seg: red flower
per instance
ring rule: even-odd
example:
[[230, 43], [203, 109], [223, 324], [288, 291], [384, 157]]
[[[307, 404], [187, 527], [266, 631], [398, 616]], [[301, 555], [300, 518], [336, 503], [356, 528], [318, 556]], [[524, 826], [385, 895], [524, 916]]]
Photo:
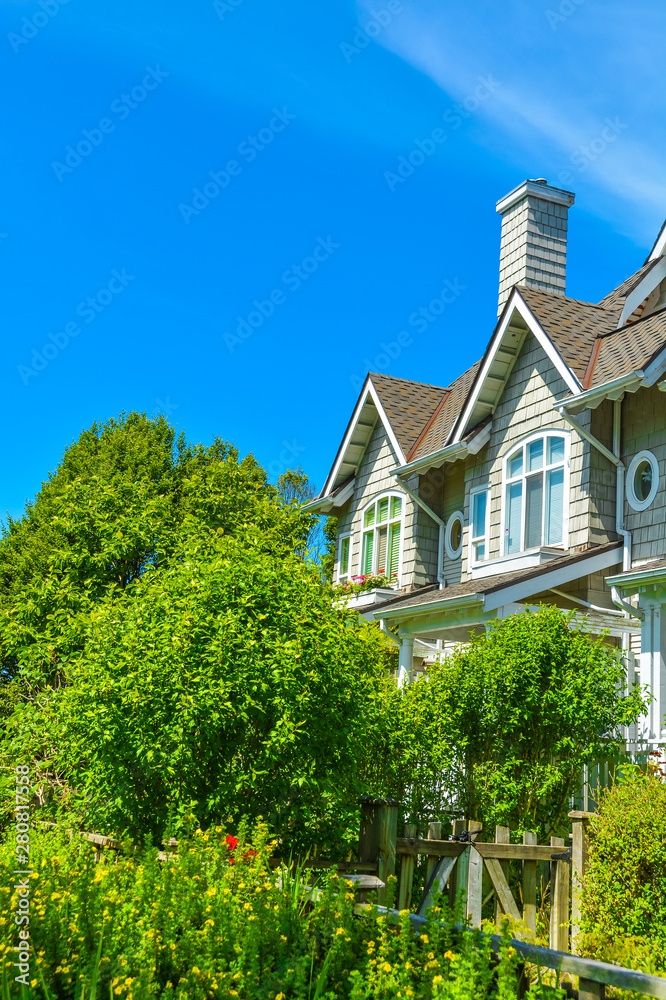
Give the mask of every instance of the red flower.
[[228, 850], [233, 851], [238, 846], [239, 840], [231, 835], [227, 835], [226, 838], [225, 837]]

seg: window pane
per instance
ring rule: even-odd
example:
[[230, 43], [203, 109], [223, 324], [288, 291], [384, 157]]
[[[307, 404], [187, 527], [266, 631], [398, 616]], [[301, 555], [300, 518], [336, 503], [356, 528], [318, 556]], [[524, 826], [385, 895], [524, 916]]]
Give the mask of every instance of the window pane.
[[634, 489], [636, 497], [640, 502], [645, 501], [648, 497], [652, 488], [653, 472], [651, 463], [647, 461], [642, 461], [638, 466], [634, 478]]
[[541, 474], [526, 479], [526, 538], [525, 545], [527, 549], [541, 546], [543, 493], [543, 478]]
[[509, 459], [508, 468], [508, 472], [509, 478], [512, 478], [523, 473], [523, 453], [522, 448]]
[[452, 526], [450, 538], [451, 540], [451, 547], [453, 551], [457, 553], [461, 546], [462, 542], [462, 523], [459, 517], [457, 517]]
[[374, 543], [374, 532], [371, 531], [364, 534], [363, 541], [363, 550], [361, 571], [363, 575], [369, 575], [372, 571]]
[[548, 464], [553, 464], [564, 461], [565, 450], [564, 445], [564, 438], [560, 437], [550, 437], [548, 440]]
[[472, 526], [472, 535], [474, 539], [485, 535], [487, 498], [487, 491], [477, 493], [473, 495]]
[[378, 537], [377, 540], [378, 544], [377, 569], [377, 574], [384, 574], [387, 568], [386, 564], [387, 548], [387, 528], [383, 527], [377, 533]]
[[505, 554], [510, 554], [521, 551], [521, 514], [522, 492], [522, 482], [507, 485], [506, 497], [505, 526]]
[[341, 540], [340, 559], [340, 576], [348, 576], [349, 566], [350, 537], [346, 537]]
[[390, 507], [390, 515], [391, 519], [400, 516], [401, 512], [401, 499], [397, 497], [392, 497]]
[[563, 544], [563, 511], [564, 491], [563, 486], [564, 470], [560, 468], [547, 473], [546, 496], [546, 544], [551, 545]]
[[474, 543], [475, 557], [475, 561], [483, 561], [485, 558], [485, 542]]
[[528, 472], [534, 472], [540, 470], [543, 464], [543, 439], [531, 442], [528, 446]]
[[382, 523], [386, 521], [388, 517], [389, 502], [389, 498], [388, 497], [381, 499], [378, 503], [378, 523]]
[[398, 577], [399, 569], [400, 533], [400, 524], [393, 524], [389, 527], [388, 560], [387, 573], [391, 578]]
[[366, 511], [364, 518], [364, 527], [369, 527], [375, 524], [375, 505], [374, 505]]

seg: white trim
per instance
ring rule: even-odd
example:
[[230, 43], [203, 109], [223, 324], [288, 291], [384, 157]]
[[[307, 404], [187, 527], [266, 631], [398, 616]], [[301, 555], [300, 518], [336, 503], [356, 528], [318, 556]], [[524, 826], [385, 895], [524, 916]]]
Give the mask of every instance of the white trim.
[[465, 434], [468, 420], [481, 392], [485, 380], [499, 350], [505, 333], [513, 318], [514, 312], [518, 312], [536, 338], [551, 362], [574, 395], [578, 395], [582, 387], [580, 382], [566, 365], [550, 340], [521, 296], [518, 290], [514, 288], [507, 303], [504, 316], [491, 341], [486, 360], [477, 378], [474, 391], [469, 398], [458, 423], [453, 443], [460, 442]]
[[[350, 530], [342, 533], [338, 536], [337, 542], [336, 575], [336, 583], [339, 584], [341, 579], [348, 580], [351, 578], [352, 566], [353, 532]], [[347, 573], [342, 578], [340, 570], [342, 541], [349, 538], [348, 567]]]
[[617, 324], [617, 328], [624, 326], [637, 307], [642, 303], [661, 282], [666, 276], [666, 259], [660, 261], [654, 266], [649, 271], [640, 281], [630, 294], [626, 297], [623, 309]]
[[492, 611], [508, 603], [516, 602], [524, 604], [526, 598], [569, 582], [582, 576], [592, 575], [621, 561], [622, 557], [622, 546], [617, 547], [602, 554], [579, 560], [567, 566], [562, 566], [526, 581], [516, 583], [486, 596], [484, 607], [484, 611]]
[[406, 458], [402, 449], [399, 444], [373, 383], [370, 378], [368, 389], [384, 426], [395, 453], [396, 457], [403, 466], [406, 462]]
[[[660, 481], [658, 460], [652, 452], [645, 450], [635, 455], [628, 468], [626, 479], [626, 498], [633, 510], [639, 512], [644, 510], [652, 504], [658, 491]], [[637, 496], [634, 489], [634, 479], [638, 466], [645, 461], [651, 465], [653, 475], [651, 488], [646, 500], [640, 500]]]
[[[395, 583], [397, 588], [401, 588], [405, 533], [405, 517], [407, 505], [407, 496], [399, 490], [384, 490], [374, 496], [360, 511], [360, 540], [358, 562], [358, 576], [366, 575], [378, 575], [379, 567], [374, 568], [374, 564], [378, 558], [378, 547], [373, 540], [373, 567], [369, 574], [363, 574], [363, 563], [364, 538], [371, 530], [374, 534], [379, 529], [385, 525], [387, 529], [390, 524], [400, 523], [400, 538], [398, 562], [398, 573]], [[366, 511], [385, 497], [389, 497], [388, 519], [380, 525], [377, 521], [369, 528], [364, 528], [364, 518]], [[398, 497], [401, 501], [401, 512], [399, 518], [390, 518], [390, 497]], [[388, 529], [387, 531], [387, 555], [388, 553]]]
[[[489, 561], [490, 523], [490, 508], [491, 486], [490, 482], [470, 490], [469, 498], [468, 563], [468, 572], [472, 573], [472, 578], [475, 578], [473, 572], [476, 567], [486, 566]], [[484, 532], [484, 541], [486, 553], [485, 559], [481, 560], [474, 559], [475, 545], [473, 533], [474, 521], [474, 497], [479, 494], [485, 492], [487, 495]]]
[[523, 449], [523, 471], [519, 480], [524, 484], [529, 475], [526, 466], [526, 447], [531, 441], [553, 437], [565, 438], [565, 453], [563, 463], [554, 463], [547, 465], [547, 445], [544, 444], [543, 464], [541, 469], [544, 485], [542, 503], [542, 537], [538, 548], [555, 548], [546, 545], [543, 536], [546, 496], [545, 482], [547, 469], [564, 467], [563, 486], [563, 506], [562, 519], [563, 535], [561, 543], [562, 555], [569, 549], [569, 518], [568, 514], [570, 489], [570, 450], [571, 432], [564, 429], [549, 429], [532, 433], [518, 441], [513, 442], [502, 459], [502, 473], [500, 507], [501, 511], [500, 528], [500, 559], [535, 551], [537, 547], [526, 549], [522, 547], [525, 538], [526, 520], [526, 490], [523, 485], [521, 497], [521, 528], [520, 549], [514, 553], [505, 553], [506, 503], [506, 488], [508, 482], [519, 481], [517, 476], [509, 478], [507, 474], [508, 461], [518, 449]]
[[[446, 523], [445, 542], [445, 549], [448, 559], [455, 560], [461, 557], [463, 548], [464, 518], [463, 512], [456, 511], [451, 514]], [[453, 549], [451, 536], [454, 524], [456, 520], [460, 520], [461, 528], [460, 547], [456, 550]]]
[[351, 421], [340, 448], [338, 456], [327, 478], [323, 491], [322, 501], [328, 497], [329, 491], [337, 476], [338, 471], [345, 458], [346, 452], [356, 428], [359, 417], [369, 396], [383, 425], [393, 449], [396, 460], [403, 466], [407, 460], [398, 442], [370, 376], [367, 376], [366, 386], [359, 399], [353, 412]]
[[661, 256], [666, 252], [666, 221], [662, 226], [648, 259], [648, 262]]
[[526, 197], [535, 197], [547, 202], [564, 206], [568, 208], [575, 202], [575, 193], [531, 180], [527, 179], [496, 202], [496, 212], [503, 214], [512, 206]]
[[514, 554], [476, 563], [471, 569], [471, 578], [477, 580], [525, 569], [534, 568], [554, 559], [569, 555], [569, 551], [547, 546], [543, 546]]

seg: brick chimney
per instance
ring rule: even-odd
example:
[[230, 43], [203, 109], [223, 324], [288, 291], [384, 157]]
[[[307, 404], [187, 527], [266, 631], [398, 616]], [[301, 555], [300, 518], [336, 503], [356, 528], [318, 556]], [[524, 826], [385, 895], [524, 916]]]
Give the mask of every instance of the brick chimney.
[[502, 215], [498, 316], [508, 298], [513, 285], [522, 284], [565, 296], [568, 208], [574, 203], [575, 195], [571, 192], [550, 186], [544, 178], [525, 181], [497, 202], [496, 211]]

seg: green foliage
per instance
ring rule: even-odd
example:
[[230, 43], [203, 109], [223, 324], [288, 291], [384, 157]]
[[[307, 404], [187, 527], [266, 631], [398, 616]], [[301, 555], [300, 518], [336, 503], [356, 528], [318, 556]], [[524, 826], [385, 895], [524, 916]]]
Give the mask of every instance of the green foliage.
[[383, 791], [404, 801], [411, 816], [422, 820], [429, 807], [443, 807], [446, 789], [455, 796], [458, 810], [492, 828], [497, 822], [537, 832], [540, 841], [567, 828], [568, 803], [584, 764], [615, 758], [620, 752], [620, 741], [613, 738], [621, 726], [635, 720], [643, 704], [638, 692], [622, 695], [624, 668], [617, 652], [600, 639], [569, 627], [571, 616], [549, 605], [535, 611], [517, 614], [490, 624], [490, 629], [459, 648], [404, 692], [394, 708], [397, 725], [383, 736], [388, 744], [376, 751], [377, 780]]
[[[94, 846], [61, 830], [32, 834], [30, 895], [31, 985], [22, 992], [26, 1000], [90, 1000], [91, 996], [127, 1000], [233, 1000], [397, 1000], [481, 1000], [493, 994], [505, 1000], [517, 999], [516, 957], [506, 940], [496, 966], [487, 940], [473, 930], [456, 931], [448, 907], [432, 907], [425, 932], [415, 939], [405, 910], [396, 927], [372, 910], [354, 918], [351, 887], [334, 873], [307, 872], [308, 883], [317, 878], [319, 893], [310, 904], [302, 871], [272, 870], [267, 859], [275, 844], [268, 842], [265, 828], [257, 828], [251, 855], [242, 839], [231, 852], [220, 826], [180, 842], [177, 853], [161, 863], [156, 850], [105, 852], [102, 862], [96, 860]], [[19, 896], [12, 888], [15, 863], [10, 842], [0, 847], [0, 965], [5, 983], [13, 981], [17, 929], [13, 919]]]
[[320, 559], [320, 563], [324, 577], [330, 584], [333, 578], [336, 554], [336, 546], [338, 518], [331, 516], [325, 520], [322, 532], [324, 541], [324, 549]]
[[598, 815], [592, 818], [589, 825], [590, 842], [582, 904], [583, 954], [655, 974], [666, 974], [666, 783], [659, 774], [641, 772], [637, 767], [623, 767], [621, 780], [603, 794]]

